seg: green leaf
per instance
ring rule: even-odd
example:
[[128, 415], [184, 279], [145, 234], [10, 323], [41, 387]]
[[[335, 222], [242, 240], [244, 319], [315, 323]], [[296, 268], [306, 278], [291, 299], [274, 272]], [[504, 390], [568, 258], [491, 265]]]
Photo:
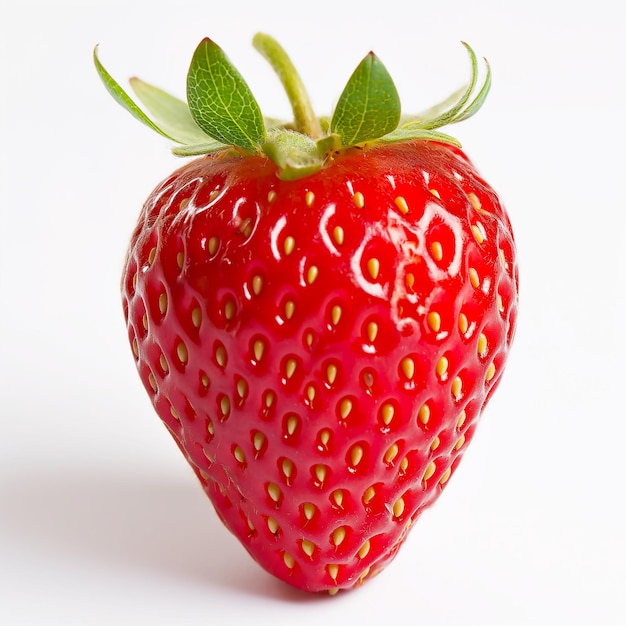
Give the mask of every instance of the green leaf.
[[341, 95], [331, 121], [331, 132], [339, 135], [343, 146], [353, 145], [376, 139], [390, 132], [396, 128], [400, 120], [401, 110], [399, 95], [391, 77], [382, 63], [371, 51], [362, 61], [353, 73]]
[[263, 145], [263, 152], [279, 167], [279, 177], [283, 180], [292, 180], [312, 174], [322, 168], [323, 161], [318, 151], [316, 142], [311, 138], [298, 132], [283, 130], [273, 134], [269, 141]]
[[103, 66], [99, 60], [98, 55], [98, 45], [93, 50], [93, 59], [98, 73], [107, 90], [117, 102], [137, 119], [144, 124], [161, 135], [173, 141], [178, 141], [171, 136], [152, 121], [135, 103], [124, 90], [112, 77]]
[[189, 110], [187, 103], [154, 86], [147, 83], [135, 77], [129, 81], [134, 92], [139, 100], [151, 114], [163, 130], [183, 144], [199, 144], [213, 141], [194, 121]]
[[222, 143], [234, 145], [246, 150], [256, 151], [266, 138], [265, 129], [262, 115], [258, 104], [245, 81], [228, 59], [220, 47], [206, 37], [198, 46], [193, 56], [187, 78], [187, 97], [192, 117], [205, 133]]
[[209, 137], [205, 143], [180, 145], [172, 148], [172, 153], [178, 156], [195, 156], [213, 153], [228, 147], [228, 146], [216, 140], [210, 139]]
[[460, 142], [455, 138], [439, 131], [428, 129], [412, 127], [403, 127], [395, 130], [381, 137], [379, 141], [383, 143], [394, 143], [413, 140], [414, 139], [421, 139], [440, 142], [450, 144], [461, 148]]

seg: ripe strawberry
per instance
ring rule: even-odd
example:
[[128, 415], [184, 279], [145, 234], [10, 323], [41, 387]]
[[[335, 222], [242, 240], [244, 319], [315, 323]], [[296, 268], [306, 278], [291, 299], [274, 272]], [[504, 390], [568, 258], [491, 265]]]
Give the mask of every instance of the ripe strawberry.
[[269, 36], [257, 35], [254, 43], [280, 74], [293, 105], [296, 130], [264, 121], [245, 83], [213, 41], [203, 40], [196, 51], [188, 75], [188, 104], [136, 79], [132, 83], [137, 95], [159, 123], [152, 122], [93, 57], [101, 76], [112, 95], [145, 124], [180, 143], [176, 154], [208, 154], [183, 166], [157, 187], [146, 201], [131, 240], [122, 282], [124, 310], [136, 366], [156, 410], [194, 470], [223, 522], [266, 570], [295, 587], [316, 591], [355, 587], [390, 563], [420, 513], [436, 500], [458, 466], [487, 401], [500, 380], [515, 329], [517, 306], [517, 269], [513, 233], [504, 207], [453, 139], [434, 129], [472, 116], [484, 99], [490, 86], [489, 67], [480, 93], [471, 101], [477, 78], [477, 59], [469, 46], [473, 80], [454, 99], [418, 118], [401, 119], [397, 92], [382, 63], [371, 52], [353, 74], [330, 122], [313, 117], [306, 94], [284, 51]]

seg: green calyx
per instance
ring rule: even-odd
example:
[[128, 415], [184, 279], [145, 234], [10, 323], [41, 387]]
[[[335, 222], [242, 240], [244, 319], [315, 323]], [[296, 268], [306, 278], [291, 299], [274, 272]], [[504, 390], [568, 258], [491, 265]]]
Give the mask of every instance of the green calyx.
[[196, 48], [187, 75], [187, 102], [183, 101], [137, 78], [129, 79], [132, 90], [145, 109], [140, 108], [128, 94], [111, 76], [99, 61], [97, 45], [92, 54], [97, 71], [105, 86], [114, 99], [141, 122], [176, 144], [172, 153], [181, 156], [195, 156], [233, 148], [249, 154], [263, 153], [277, 165], [280, 177], [287, 180], [300, 178], [320, 170], [333, 154], [339, 150], [358, 145], [401, 142], [420, 138], [460, 145], [456, 139], [437, 130], [443, 126], [463, 121], [476, 113], [483, 103], [491, 86], [491, 71], [485, 59], [486, 73], [481, 86], [477, 87], [479, 71], [477, 57], [470, 46], [463, 42], [471, 61], [471, 77], [468, 84], [441, 103], [418, 116], [402, 117], [399, 96], [392, 79], [382, 62], [371, 52], [361, 61], [345, 86], [330, 120], [316, 118], [306, 90], [294, 66], [281, 46], [267, 34], [256, 34], [252, 43], [275, 70], [289, 98], [294, 118], [292, 122], [282, 123], [264, 117], [248, 85], [218, 45], [206, 37]]

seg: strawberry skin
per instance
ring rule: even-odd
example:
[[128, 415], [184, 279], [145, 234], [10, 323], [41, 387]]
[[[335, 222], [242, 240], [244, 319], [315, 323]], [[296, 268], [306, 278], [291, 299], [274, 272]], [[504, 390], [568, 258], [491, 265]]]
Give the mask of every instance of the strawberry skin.
[[514, 333], [517, 310], [517, 265], [513, 235], [504, 207], [461, 150], [453, 145], [420, 139], [402, 143], [341, 150], [323, 170], [298, 180], [280, 180], [276, 165], [265, 156], [222, 151], [189, 162], [157, 187], [143, 207], [127, 256], [122, 287], [129, 338], [140, 375], [155, 408], [189, 462], [223, 522], [264, 569], [295, 587], [311, 591], [334, 591], [355, 586], [388, 565], [421, 512], [435, 501], [458, 466], [488, 399], [500, 380]]

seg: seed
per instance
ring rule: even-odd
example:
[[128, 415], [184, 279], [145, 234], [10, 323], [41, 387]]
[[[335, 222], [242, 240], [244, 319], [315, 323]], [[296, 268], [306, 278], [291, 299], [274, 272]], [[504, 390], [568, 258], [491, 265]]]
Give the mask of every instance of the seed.
[[222, 368], [226, 367], [227, 359], [227, 354], [225, 349], [223, 345], [218, 345], [215, 352], [215, 358], [218, 365]]
[[496, 371], [496, 368], [493, 362], [488, 366], [485, 377], [486, 382], [488, 382], [493, 379], [494, 376]]
[[384, 462], [387, 464], [392, 464], [397, 455], [399, 451], [399, 447], [396, 442], [389, 447], [385, 453], [384, 458]]
[[286, 551], [283, 555], [283, 560], [288, 569], [293, 569], [295, 565], [295, 561], [293, 557], [287, 552]]
[[437, 241], [436, 241], [431, 244], [431, 249], [432, 255], [435, 260], [439, 262], [443, 259], [443, 250], [441, 242]]
[[165, 293], [161, 293], [159, 297], [158, 302], [159, 310], [162, 315], [166, 314], [168, 301], [167, 296]]
[[320, 441], [323, 447], [326, 448], [330, 440], [332, 432], [328, 429], [323, 429], [319, 434]]
[[451, 473], [451, 468], [447, 468], [446, 470], [441, 477], [439, 481], [439, 485], [443, 485], [447, 482], [450, 477]]
[[201, 324], [202, 316], [201, 310], [199, 307], [195, 307], [192, 311], [191, 313], [191, 317], [193, 325], [197, 328], [199, 328]]
[[343, 228], [340, 226], [336, 226], [333, 230], [333, 238], [336, 244], [341, 246], [344, 242], [345, 236]]
[[464, 409], [460, 414], [458, 418], [455, 426], [457, 430], [462, 428], [465, 422], [466, 418], [466, 413]]
[[352, 467], [355, 467], [359, 465], [363, 459], [364, 455], [364, 451], [361, 445], [357, 444], [351, 448], [350, 453], [350, 458]]
[[270, 190], [268, 193], [267, 199], [269, 203], [270, 203], [274, 202], [277, 196], [277, 194], [275, 190]]
[[357, 208], [362, 209], [364, 206], [364, 197], [362, 193], [360, 192], [356, 192], [353, 196], [354, 203]]
[[317, 510], [314, 504], [310, 503], [304, 503], [302, 506], [303, 513], [306, 519], [310, 521], [314, 516]]
[[148, 380], [151, 388], [156, 394], [158, 388], [157, 385], [156, 380], [152, 372], [150, 372], [148, 376]]
[[439, 191], [435, 189], [429, 189], [429, 192], [433, 195], [439, 199], [441, 198]]
[[256, 457], [254, 458], [258, 458], [258, 454], [261, 450], [265, 444], [266, 438], [264, 434], [260, 431], [256, 431], [253, 437], [253, 445], [257, 453]]
[[431, 451], [435, 451], [440, 445], [440, 440], [439, 436], [436, 436], [432, 443], [430, 447]]
[[394, 202], [396, 206], [400, 211], [401, 213], [406, 214], [408, 213], [409, 209], [408, 205], [405, 198], [401, 196], [397, 196], [399, 197], [396, 197]]
[[332, 534], [332, 542], [337, 548], [345, 540], [346, 534], [346, 530], [344, 526], [339, 526]]
[[443, 378], [447, 374], [449, 363], [447, 357], [443, 356], [439, 359], [436, 368], [436, 372], [439, 378]]
[[487, 350], [487, 339], [485, 335], [481, 333], [478, 338], [477, 351], [479, 356], [482, 357], [486, 356]]
[[405, 357], [401, 362], [401, 368], [403, 372], [407, 379], [412, 379], [415, 373], [415, 364], [414, 360], [410, 357]]
[[343, 503], [344, 495], [343, 490], [340, 489], [336, 490], [331, 494], [334, 501], [337, 507], [342, 508], [343, 508]]
[[178, 252], [176, 258], [177, 265], [179, 269], [183, 269], [184, 263], [184, 253], [182, 252]]
[[332, 307], [331, 314], [331, 321], [333, 325], [337, 325], [341, 318], [342, 313], [342, 309], [340, 305], [336, 305]]
[[364, 559], [366, 557], [370, 550], [371, 546], [370, 540], [366, 540], [363, 544], [359, 550], [357, 554], [360, 559]]
[[214, 236], [214, 237], [209, 238], [208, 245], [208, 250], [211, 256], [215, 255], [217, 251], [219, 246], [219, 242], [218, 238]]
[[229, 396], [223, 395], [220, 400], [220, 409], [223, 416], [223, 419], [225, 419], [229, 416], [230, 412], [230, 401], [228, 397]]
[[378, 334], [379, 327], [376, 322], [373, 321], [368, 323], [366, 331], [370, 343], [374, 343]]
[[313, 203], [315, 198], [315, 194], [311, 191], [307, 191], [305, 195], [305, 203], [307, 207], [311, 207]]
[[289, 301], [285, 302], [284, 310], [285, 318], [288, 320], [292, 318], [295, 311], [295, 304], [294, 302], [289, 300]]
[[293, 473], [294, 465], [291, 460], [285, 458], [282, 462], [281, 467], [283, 474], [287, 479], [287, 482], [292, 477]]
[[167, 362], [166, 358], [164, 354], [161, 354], [159, 360], [160, 365], [163, 371], [166, 373], [169, 371], [169, 366]]
[[462, 392], [462, 380], [461, 378], [457, 376], [454, 380], [451, 388], [452, 394], [457, 401], [460, 397]]
[[301, 544], [301, 548], [304, 553], [309, 557], [312, 557], [314, 553], [315, 549], [315, 544], [308, 540], [304, 539]]
[[403, 513], [405, 509], [405, 503], [402, 497], [399, 497], [393, 505], [393, 513], [394, 517], [399, 518]]
[[314, 473], [317, 480], [320, 484], [323, 484], [325, 479], [327, 475], [327, 470], [326, 466], [319, 464], [314, 467]]
[[299, 422], [298, 416], [292, 415], [288, 417], [286, 425], [287, 427], [287, 432], [289, 436], [292, 436], [295, 432], [298, 426]]
[[430, 312], [427, 317], [427, 321], [428, 325], [433, 332], [438, 333], [441, 328], [441, 318], [439, 313], [435, 312]]
[[267, 492], [269, 496], [274, 502], [278, 503], [282, 495], [280, 488], [274, 483], [269, 483], [267, 487]]
[[331, 579], [336, 583], [339, 569], [339, 566], [336, 564], [328, 564], [326, 568]]
[[469, 322], [467, 317], [465, 314], [461, 313], [459, 316], [458, 320], [458, 324], [459, 330], [462, 335], [466, 334], [469, 328]]
[[475, 268], [471, 267], [468, 271], [471, 285], [475, 288], [478, 288], [480, 284], [480, 279], [478, 273]]
[[237, 383], [236, 387], [238, 396], [242, 399], [246, 397], [248, 389], [248, 385], [246, 381], [242, 378], [237, 381]]
[[152, 247], [154, 248], [151, 248], [148, 255], [148, 260], [147, 258], [148, 265], [152, 265], [156, 256], [156, 247]]
[[424, 425], [428, 423], [430, 416], [430, 410], [429, 405], [426, 404], [422, 405], [418, 413], [418, 415], [420, 422]]
[[338, 370], [337, 366], [333, 364], [329, 364], [326, 370], [327, 378], [328, 383], [332, 385], [335, 381], [337, 376]]
[[485, 238], [483, 234], [483, 232], [480, 227], [480, 223], [476, 223], [478, 224], [472, 226], [472, 230], [474, 237], [478, 244], [482, 244], [483, 243]]
[[240, 446], [236, 446], [233, 451], [233, 454], [235, 458], [239, 463], [244, 464], [245, 462], [245, 456], [243, 451]]
[[317, 266], [313, 265], [308, 270], [306, 279], [308, 284], [310, 285], [315, 282], [318, 276], [319, 272], [319, 270]]
[[373, 280], [377, 280], [380, 270], [380, 262], [378, 258], [373, 257], [368, 260], [367, 265], [367, 269], [370, 276]]
[[273, 535], [276, 535], [280, 529], [280, 527], [278, 523], [274, 518], [270, 517], [268, 517], [267, 522], [267, 526], [270, 531]]
[[265, 348], [265, 343], [260, 339], [256, 339], [253, 345], [253, 350], [255, 359], [257, 362], [261, 360], [263, 356]]
[[285, 255], [289, 256], [293, 251], [295, 247], [295, 241], [293, 237], [288, 235], [285, 239], [284, 244], [284, 249]]
[[252, 279], [252, 289], [254, 294], [258, 296], [260, 293], [262, 289], [263, 285], [263, 279], [260, 275], [255, 275]]
[[375, 494], [375, 490], [374, 486], [371, 486], [364, 492], [363, 497], [363, 501], [366, 505], [367, 504], [374, 498]]
[[224, 315], [225, 317], [228, 321], [232, 320], [236, 312], [236, 308], [234, 303], [232, 300], [228, 300], [224, 306]]
[[285, 373], [286, 379], [291, 379], [294, 374], [297, 367], [297, 363], [295, 359], [291, 358], [287, 360], [285, 367]]
[[384, 403], [381, 408], [381, 417], [383, 422], [387, 427], [393, 419], [395, 412], [394, 406], [389, 403]]
[[458, 451], [464, 444], [465, 442], [465, 435], [461, 435], [461, 437], [459, 438], [455, 444], [454, 449]]
[[181, 341], [177, 346], [176, 350], [179, 361], [183, 364], [187, 363], [188, 357], [188, 351], [186, 345]]
[[432, 477], [436, 470], [436, 466], [434, 462], [431, 462], [426, 469], [423, 479], [425, 481], [426, 481]]
[[468, 198], [474, 209], [478, 211], [482, 208], [480, 200], [474, 192], [470, 192], [469, 194], [468, 192]]

